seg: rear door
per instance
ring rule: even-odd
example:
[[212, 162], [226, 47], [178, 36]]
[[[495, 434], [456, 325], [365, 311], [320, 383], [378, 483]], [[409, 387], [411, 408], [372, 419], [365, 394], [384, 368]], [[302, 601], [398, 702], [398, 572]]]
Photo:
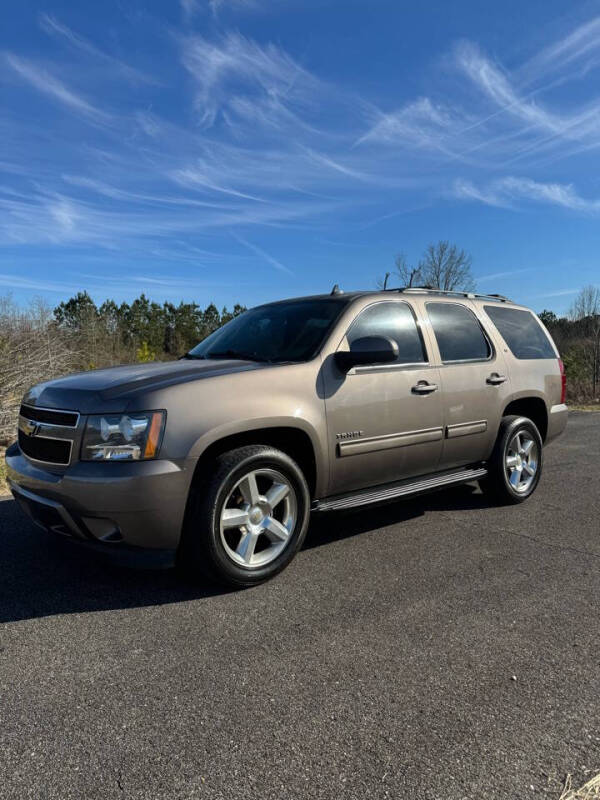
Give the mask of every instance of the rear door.
[[443, 403], [444, 437], [440, 468], [449, 468], [485, 460], [490, 456], [497, 434], [501, 417], [510, 395], [510, 383], [505, 357], [483, 325], [473, 305], [467, 302], [437, 300], [427, 300], [424, 304], [432, 336], [438, 352]]
[[338, 348], [347, 351], [353, 340], [367, 336], [387, 336], [396, 341], [399, 349], [398, 360], [392, 364], [356, 367], [344, 374], [337, 369], [333, 358], [327, 360], [324, 371], [325, 395], [331, 469], [330, 495], [431, 472], [436, 469], [441, 456], [443, 433], [443, 408], [439, 389], [440, 371], [432, 362], [412, 305], [401, 300], [374, 302], [363, 308], [349, 327]]

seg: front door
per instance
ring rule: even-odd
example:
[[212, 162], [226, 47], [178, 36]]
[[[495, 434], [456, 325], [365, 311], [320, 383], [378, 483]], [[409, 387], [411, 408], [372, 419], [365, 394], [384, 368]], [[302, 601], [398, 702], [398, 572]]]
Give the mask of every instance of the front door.
[[331, 470], [329, 494], [336, 494], [432, 472], [437, 468], [441, 456], [443, 437], [443, 416], [439, 368], [431, 364], [412, 306], [401, 300], [374, 302], [362, 310], [351, 325], [339, 347], [346, 351], [354, 340], [368, 336], [386, 336], [398, 342], [399, 355], [395, 363], [382, 365], [355, 367], [345, 374], [339, 371], [332, 357], [326, 361], [324, 371], [326, 408]]

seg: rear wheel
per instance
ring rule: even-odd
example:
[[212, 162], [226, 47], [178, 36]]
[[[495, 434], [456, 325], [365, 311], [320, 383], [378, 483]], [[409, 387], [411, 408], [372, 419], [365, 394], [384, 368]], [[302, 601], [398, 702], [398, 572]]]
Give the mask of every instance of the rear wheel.
[[530, 419], [520, 416], [507, 416], [502, 419], [496, 444], [488, 465], [488, 475], [480, 483], [482, 490], [503, 503], [521, 503], [535, 491], [541, 476], [543, 443], [537, 427]]
[[308, 525], [310, 498], [306, 481], [299, 467], [287, 454], [268, 446], [253, 445], [226, 452], [216, 460], [212, 477], [203, 485], [193, 489], [185, 521], [180, 558], [187, 570], [192, 570], [214, 581], [237, 587], [251, 586], [268, 579], [288, 565], [303, 542]]

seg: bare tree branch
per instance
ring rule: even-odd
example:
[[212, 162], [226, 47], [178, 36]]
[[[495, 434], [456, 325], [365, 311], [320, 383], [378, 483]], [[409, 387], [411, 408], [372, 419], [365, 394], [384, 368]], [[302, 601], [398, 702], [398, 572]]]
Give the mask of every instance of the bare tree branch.
[[435, 244], [429, 244], [419, 265], [420, 277], [424, 285], [448, 291], [456, 290], [471, 291], [475, 289], [475, 282], [471, 270], [472, 258], [464, 249], [459, 249], [456, 245], [444, 240], [440, 240]]

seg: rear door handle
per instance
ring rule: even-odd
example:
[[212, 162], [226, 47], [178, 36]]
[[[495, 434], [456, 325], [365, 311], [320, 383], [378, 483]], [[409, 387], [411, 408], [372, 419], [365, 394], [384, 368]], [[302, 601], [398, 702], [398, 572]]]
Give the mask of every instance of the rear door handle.
[[432, 393], [438, 389], [438, 385], [433, 383], [429, 383], [425, 381], [420, 381], [412, 387], [412, 392], [416, 394], [424, 395]]
[[498, 373], [493, 373], [486, 379], [486, 383], [490, 385], [499, 385], [507, 381], [507, 377], [503, 375], [499, 375]]

